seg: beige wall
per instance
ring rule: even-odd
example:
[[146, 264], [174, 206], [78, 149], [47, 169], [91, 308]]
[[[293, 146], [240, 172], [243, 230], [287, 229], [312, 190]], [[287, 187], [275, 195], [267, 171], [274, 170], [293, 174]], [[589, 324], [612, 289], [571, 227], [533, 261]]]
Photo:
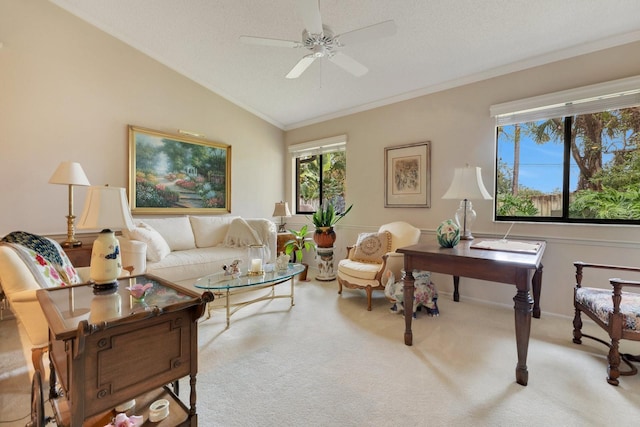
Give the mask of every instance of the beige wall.
[[[486, 187], [493, 189], [495, 149], [495, 123], [489, 114], [489, 105], [640, 74], [640, 42], [575, 58], [444, 91], [364, 112], [288, 131], [285, 136], [286, 145], [342, 134], [348, 134], [347, 155], [348, 203], [354, 203], [353, 211], [339, 224], [337, 244], [343, 257], [346, 244], [354, 242], [359, 232], [375, 230], [382, 223], [398, 220], [408, 221], [423, 230], [423, 240], [434, 239], [434, 231], [443, 219], [452, 218], [459, 201], [440, 199], [451, 182], [454, 168], [467, 164], [481, 166]], [[565, 314], [571, 314], [573, 276], [572, 261], [580, 259], [591, 261], [638, 264], [640, 232], [636, 226], [589, 226], [546, 224], [516, 224], [511, 232], [513, 236], [544, 239], [549, 243], [544, 259], [542, 310]], [[431, 208], [384, 208], [384, 147], [431, 140]], [[462, 296], [496, 301], [511, 306], [515, 289], [501, 285], [462, 278], [461, 290]], [[473, 201], [478, 219], [472, 230], [476, 236], [503, 235], [511, 223], [494, 223], [492, 219], [493, 201]], [[451, 277], [436, 275], [436, 283], [441, 291], [452, 292]], [[293, 191], [289, 182], [287, 192]]]
[[[344, 255], [344, 245], [354, 242], [358, 232], [374, 230], [382, 223], [403, 219], [423, 229], [423, 239], [430, 239], [440, 221], [452, 217], [458, 201], [440, 199], [450, 181], [453, 168], [467, 164], [482, 166], [485, 183], [490, 188], [493, 181], [494, 143], [494, 122], [489, 116], [489, 105], [536, 95], [640, 74], [640, 42], [543, 66], [286, 132], [285, 133], [44, 0], [0, 0], [0, 88], [0, 235], [19, 229], [40, 233], [64, 233], [67, 204], [66, 187], [46, 184], [60, 160], [80, 161], [92, 183], [128, 186], [128, 124], [169, 132], [185, 129], [205, 134], [207, 138], [233, 145], [232, 188], [232, 214], [269, 217], [274, 202], [286, 195], [291, 203], [290, 163], [283, 148], [283, 139], [286, 145], [341, 134], [348, 134], [348, 201], [356, 207], [339, 225], [337, 259]], [[549, 244], [544, 260], [542, 310], [570, 315], [573, 274], [571, 262], [576, 259], [636, 265], [640, 254], [638, 227], [517, 224], [512, 231], [513, 236], [547, 239]], [[384, 208], [384, 147], [429, 140], [432, 145], [431, 208]], [[490, 300], [511, 306], [515, 289], [503, 285], [462, 279], [462, 297]], [[510, 224], [492, 223], [492, 202], [474, 202], [479, 219], [473, 229], [477, 236], [502, 234]], [[440, 291], [451, 292], [451, 277], [435, 276]], [[76, 189], [76, 214], [80, 213], [86, 190]], [[308, 222], [304, 216], [288, 220], [289, 227]], [[604, 287], [606, 277], [599, 279]]]
[[[67, 187], [46, 183], [61, 160], [80, 161], [92, 184], [127, 187], [129, 170], [127, 125], [131, 124], [171, 133], [184, 129], [204, 134], [208, 139], [232, 145], [232, 215], [270, 217], [275, 202], [283, 198], [283, 131], [218, 96], [45, 0], [0, 0], [0, 41], [5, 45], [0, 51], [0, 183], [2, 190], [0, 217], [0, 236], [17, 229], [46, 234], [66, 232]], [[87, 189], [80, 187], [75, 190], [75, 214], [80, 215]]]

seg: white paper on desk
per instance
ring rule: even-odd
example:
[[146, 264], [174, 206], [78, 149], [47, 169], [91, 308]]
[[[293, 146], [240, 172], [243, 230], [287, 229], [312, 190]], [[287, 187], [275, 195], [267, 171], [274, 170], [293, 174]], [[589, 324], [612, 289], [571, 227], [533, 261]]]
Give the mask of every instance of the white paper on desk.
[[492, 250], [516, 252], [529, 253], [536, 254], [540, 248], [540, 244], [536, 243], [506, 240], [484, 240], [471, 245], [471, 248]]

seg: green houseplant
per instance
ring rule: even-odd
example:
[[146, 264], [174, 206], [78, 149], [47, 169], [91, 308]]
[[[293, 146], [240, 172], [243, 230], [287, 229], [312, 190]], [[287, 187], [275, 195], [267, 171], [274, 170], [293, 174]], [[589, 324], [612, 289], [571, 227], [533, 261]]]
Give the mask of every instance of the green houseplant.
[[315, 245], [312, 240], [306, 237], [308, 233], [308, 226], [304, 225], [299, 231], [291, 230], [287, 230], [295, 237], [284, 244], [285, 253], [288, 255], [293, 255], [292, 262], [301, 262], [303, 257], [303, 249], [307, 251], [307, 252], [314, 248]]
[[325, 203], [312, 215], [312, 221], [316, 229], [314, 235], [314, 240], [319, 247], [332, 247], [336, 238], [335, 232], [332, 227], [347, 214], [348, 214], [354, 205], [350, 205], [343, 213], [336, 213], [333, 203]]

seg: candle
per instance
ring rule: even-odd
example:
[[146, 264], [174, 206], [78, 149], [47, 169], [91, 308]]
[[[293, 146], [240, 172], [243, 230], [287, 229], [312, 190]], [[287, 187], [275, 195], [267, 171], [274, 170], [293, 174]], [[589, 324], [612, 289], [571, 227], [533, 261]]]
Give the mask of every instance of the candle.
[[251, 262], [250, 271], [256, 273], [261, 272], [262, 270], [262, 260], [260, 259], [252, 259]]

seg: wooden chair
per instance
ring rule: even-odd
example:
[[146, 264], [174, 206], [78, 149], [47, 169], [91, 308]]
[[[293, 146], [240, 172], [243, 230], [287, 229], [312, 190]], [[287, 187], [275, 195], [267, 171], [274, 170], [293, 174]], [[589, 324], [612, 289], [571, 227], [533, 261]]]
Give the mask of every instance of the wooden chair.
[[395, 252], [397, 248], [412, 245], [418, 243], [421, 233], [419, 229], [405, 222], [398, 221], [383, 225], [379, 228], [378, 233], [388, 232], [390, 236], [390, 244], [386, 253], [382, 255], [376, 260], [360, 261], [356, 255], [357, 245], [347, 247], [347, 258], [339, 261], [337, 277], [339, 288], [338, 294], [342, 294], [343, 287], [351, 289], [358, 289], [365, 290], [367, 297], [367, 310], [372, 311], [372, 290], [384, 290], [389, 271], [393, 273], [396, 281], [401, 279], [401, 271], [404, 266], [404, 258], [403, 254]]
[[[640, 288], [640, 281], [633, 281], [614, 278], [609, 280], [612, 289], [582, 287], [583, 273], [585, 269], [593, 269], [626, 272], [640, 272], [640, 268], [578, 262], [573, 262], [576, 269], [576, 283], [574, 291], [574, 300], [575, 314], [573, 324], [573, 342], [581, 345], [583, 336], [603, 343], [609, 347], [608, 360], [608, 371], [607, 383], [614, 385], [619, 385], [619, 375], [635, 375], [638, 369], [629, 362], [640, 362], [640, 357], [627, 354], [619, 354], [619, 341], [623, 339], [640, 341], [640, 294], [633, 292], [623, 291], [624, 287], [633, 287]], [[604, 341], [581, 332], [582, 324], [581, 313], [584, 313], [598, 325], [606, 331], [610, 338], [610, 344]], [[628, 371], [620, 371], [620, 364], [622, 360], [630, 367]]]

